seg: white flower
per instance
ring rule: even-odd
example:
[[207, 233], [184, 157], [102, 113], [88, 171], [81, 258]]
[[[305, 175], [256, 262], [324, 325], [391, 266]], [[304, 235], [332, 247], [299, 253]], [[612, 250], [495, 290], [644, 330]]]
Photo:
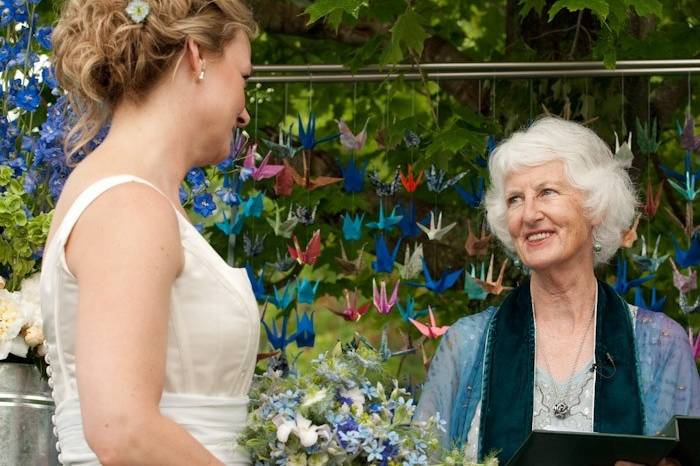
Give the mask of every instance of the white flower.
[[301, 445], [307, 448], [314, 445], [320, 436], [328, 440], [331, 434], [330, 428], [325, 424], [321, 426], [313, 425], [311, 421], [307, 419], [301, 414], [297, 412], [296, 417], [294, 421], [289, 420], [282, 415], [275, 416], [272, 421], [277, 427], [277, 440], [285, 444], [289, 437], [290, 433], [293, 433], [299, 438]]
[[33, 326], [41, 327], [42, 323], [41, 307], [40, 302], [41, 296], [40, 291], [40, 273], [35, 273], [35, 274], [24, 279], [20, 284], [21, 303], [27, 324]]
[[44, 342], [44, 337], [43, 332], [41, 327], [37, 326], [31, 326], [26, 328], [24, 332], [24, 339], [26, 344], [31, 348], [38, 346]]
[[4, 289], [0, 289], [0, 360], [7, 358], [8, 354], [11, 353], [21, 357], [26, 357], [28, 347], [20, 333], [26, 322], [26, 318], [24, 314], [19, 293], [14, 292], [10, 292]]
[[126, 8], [126, 12], [129, 17], [136, 23], [140, 23], [144, 21], [150, 12], [150, 5], [146, 1], [142, 0], [131, 0]]
[[359, 387], [355, 387], [348, 390], [341, 390], [339, 394], [341, 397], [349, 399], [352, 401], [352, 406], [358, 415], [362, 414], [365, 401], [364, 395]]

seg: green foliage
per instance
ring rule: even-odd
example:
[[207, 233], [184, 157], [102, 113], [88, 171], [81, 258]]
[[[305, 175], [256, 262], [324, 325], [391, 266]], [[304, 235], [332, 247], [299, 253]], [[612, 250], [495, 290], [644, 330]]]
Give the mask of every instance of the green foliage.
[[550, 9], [548, 14], [550, 22], [561, 9], [566, 9], [572, 12], [588, 9], [598, 17], [603, 22], [607, 19], [610, 9], [609, 2], [605, 0], [557, 0]]
[[346, 13], [357, 20], [361, 8], [368, 6], [368, 0], [318, 0], [307, 7], [305, 11], [309, 16], [308, 25], [313, 23], [326, 16], [333, 28], [337, 29], [341, 22], [343, 13]]

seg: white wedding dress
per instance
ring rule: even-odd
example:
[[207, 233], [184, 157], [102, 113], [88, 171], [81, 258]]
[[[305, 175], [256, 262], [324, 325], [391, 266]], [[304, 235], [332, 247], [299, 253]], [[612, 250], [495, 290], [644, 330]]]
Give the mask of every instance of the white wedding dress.
[[[249, 464], [248, 457], [236, 447], [235, 436], [245, 427], [248, 398], [259, 343], [259, 315], [257, 305], [245, 270], [229, 267], [190, 223], [176, 210], [184, 256], [184, 268], [172, 286], [166, 361], [166, 378], [160, 406], [161, 413], [181, 425], [219, 459], [228, 465]], [[77, 281], [68, 268], [64, 252], [65, 243], [77, 220], [91, 202], [113, 186], [129, 182], [150, 183], [130, 175], [121, 175], [103, 179], [93, 184], [80, 194], [68, 211], [45, 252], [41, 275], [41, 296], [50, 380], [55, 403], [54, 430], [58, 438], [59, 460], [65, 465], [99, 465], [96, 457], [87, 444], [83, 432], [76, 380], [76, 315], [79, 289]]]

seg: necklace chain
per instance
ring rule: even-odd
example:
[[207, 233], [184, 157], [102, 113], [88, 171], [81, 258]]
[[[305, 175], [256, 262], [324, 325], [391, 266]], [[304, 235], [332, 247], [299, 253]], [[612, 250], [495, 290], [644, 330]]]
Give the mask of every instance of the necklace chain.
[[[555, 403], [553, 407], [554, 414], [557, 418], [564, 419], [570, 415], [570, 408], [567, 401], [571, 387], [571, 382], [576, 370], [588, 333], [590, 332], [597, 309], [597, 288], [594, 300], [594, 305], [584, 333], [579, 344], [578, 348], [563, 394], [560, 396], [556, 381], [550, 368], [546, 352], [542, 350], [541, 354], [545, 364], [546, 369], [552, 378], [553, 383], [552, 386], [554, 393]], [[532, 304], [533, 315], [535, 315], [535, 306], [533, 299]]]

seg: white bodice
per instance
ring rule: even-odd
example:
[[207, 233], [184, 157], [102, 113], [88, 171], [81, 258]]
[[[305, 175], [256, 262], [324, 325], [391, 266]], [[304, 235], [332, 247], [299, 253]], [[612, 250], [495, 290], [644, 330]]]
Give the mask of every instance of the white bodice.
[[[247, 464], [245, 456], [235, 451], [235, 436], [245, 425], [247, 398], [255, 365], [259, 339], [259, 311], [245, 270], [228, 266], [188, 220], [175, 209], [184, 255], [184, 267], [172, 286], [166, 358], [166, 375], [160, 411], [183, 426], [226, 464]], [[64, 464], [97, 464], [97, 459], [89, 449], [82, 433], [76, 377], [75, 345], [76, 341], [76, 317], [79, 289], [77, 280], [67, 267], [64, 246], [78, 218], [95, 199], [112, 187], [127, 182], [142, 183], [157, 189], [147, 182], [131, 175], [120, 175], [99, 180], [81, 193], [69, 209], [44, 254], [41, 276], [41, 300], [53, 398], [56, 404], [55, 426], [59, 441], [60, 458]]]

